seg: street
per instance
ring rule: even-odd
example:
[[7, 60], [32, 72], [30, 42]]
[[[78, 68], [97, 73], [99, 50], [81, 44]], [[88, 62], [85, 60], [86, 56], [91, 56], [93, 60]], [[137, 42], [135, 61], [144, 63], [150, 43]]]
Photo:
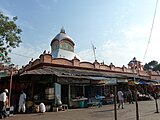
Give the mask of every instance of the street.
[[[104, 106], [100, 108], [96, 107], [87, 108], [75, 109], [70, 109], [65, 111], [53, 112], [47, 112], [43, 114], [39, 113], [29, 114], [16, 114], [6, 119], [9, 120], [114, 120], [114, 107], [111, 103], [111, 105], [104, 105]], [[155, 103], [154, 99], [153, 101], [138, 101], [139, 107], [140, 120], [159, 120], [160, 118], [160, 113], [155, 113], [156, 111]], [[133, 104], [125, 103], [124, 109], [117, 109], [117, 120], [136, 120], [135, 111], [135, 104]], [[158, 100], [158, 103], [160, 103], [160, 100]]]

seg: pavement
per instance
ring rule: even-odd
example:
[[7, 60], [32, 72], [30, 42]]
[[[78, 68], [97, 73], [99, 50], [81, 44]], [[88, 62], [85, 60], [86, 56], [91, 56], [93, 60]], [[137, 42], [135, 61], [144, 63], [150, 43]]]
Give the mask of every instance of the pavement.
[[[45, 112], [44, 114], [40, 113], [28, 114], [15, 114], [12, 116], [4, 119], [9, 120], [115, 120], [114, 113], [114, 105], [110, 104], [112, 105], [102, 105], [104, 106], [100, 108], [96, 107], [85, 108], [77, 109], [69, 109], [64, 111], [54, 112]], [[154, 99], [153, 101], [140, 101], [138, 102], [139, 110], [139, 120], [160, 120], [160, 113], [156, 113], [156, 107]], [[125, 103], [124, 109], [117, 109], [117, 120], [136, 120], [136, 115], [135, 104], [131, 104]], [[158, 102], [159, 112], [160, 112], [160, 108], [159, 103], [160, 105], [160, 100], [158, 100]]]

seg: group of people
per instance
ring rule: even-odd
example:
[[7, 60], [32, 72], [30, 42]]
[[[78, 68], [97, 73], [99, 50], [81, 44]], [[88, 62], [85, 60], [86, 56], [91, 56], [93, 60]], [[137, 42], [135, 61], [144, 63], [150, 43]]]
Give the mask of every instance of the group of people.
[[[9, 116], [9, 114], [7, 114], [6, 108], [9, 108], [10, 107], [9, 103], [9, 99], [7, 93], [8, 95], [8, 89], [4, 89], [4, 90], [0, 95], [0, 119], [4, 118]], [[19, 102], [18, 106], [19, 104], [18, 111], [18, 112], [22, 112], [20, 111], [25, 112], [26, 110], [25, 103], [26, 99], [26, 95], [22, 90], [19, 98]]]

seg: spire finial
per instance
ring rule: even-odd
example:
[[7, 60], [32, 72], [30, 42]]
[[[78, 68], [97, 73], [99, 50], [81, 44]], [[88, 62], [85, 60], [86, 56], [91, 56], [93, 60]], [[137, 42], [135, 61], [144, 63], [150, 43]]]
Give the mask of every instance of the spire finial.
[[62, 27], [60, 33], [65, 33], [65, 30], [63, 26]]

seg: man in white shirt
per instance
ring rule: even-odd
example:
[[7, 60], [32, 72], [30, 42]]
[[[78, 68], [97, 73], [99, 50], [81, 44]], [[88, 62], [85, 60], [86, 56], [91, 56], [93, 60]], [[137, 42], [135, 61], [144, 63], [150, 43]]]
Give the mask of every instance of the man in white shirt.
[[119, 109], [121, 105], [123, 110], [124, 108], [124, 94], [120, 89], [117, 94], [118, 96], [119, 103], [118, 107]]
[[4, 92], [3, 91], [0, 95], [0, 119], [2, 119], [4, 115], [5, 118], [7, 116], [6, 111], [5, 105], [7, 98], [6, 92], [7, 93], [8, 93], [8, 89], [5, 89]]
[[21, 109], [24, 114], [26, 110], [25, 103], [26, 99], [26, 95], [22, 90], [21, 93], [19, 100], [19, 105], [18, 112], [21, 112]]

